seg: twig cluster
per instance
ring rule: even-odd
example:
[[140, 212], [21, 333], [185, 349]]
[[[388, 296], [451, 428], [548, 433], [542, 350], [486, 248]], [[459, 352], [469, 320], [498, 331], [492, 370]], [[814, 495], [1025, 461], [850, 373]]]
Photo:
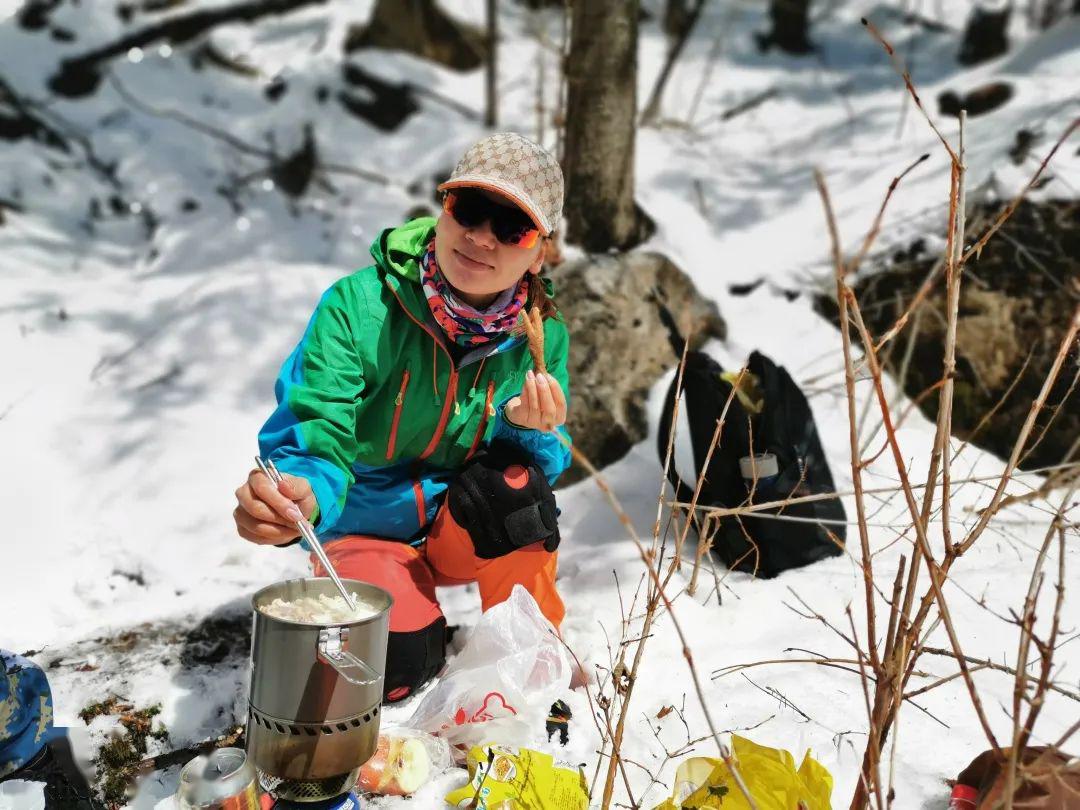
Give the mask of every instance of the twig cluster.
[[[851, 461], [866, 605], [865, 648], [861, 645], [849, 610], [851, 638], [863, 688], [870, 733], [864, 755], [861, 777], [850, 807], [865, 808], [872, 799], [878, 810], [891, 806], [893, 799], [891, 762], [887, 778], [881, 774], [887, 735], [894, 732], [903, 701], [958, 677], [963, 680], [973, 708], [994, 755], [1008, 764], [1006, 804], [1009, 808], [1022, 753], [1051, 685], [1052, 655], [1060, 630], [1060, 607], [1064, 590], [1064, 554], [1059, 554], [1058, 596], [1048, 637], [1042, 641], [1034, 635], [1035, 607], [1043, 578], [1041, 572], [1053, 537], [1063, 537], [1062, 513], [1076, 485], [1070, 486], [1037, 558], [1023, 612], [1014, 619], [1021, 632], [1015, 677], [1012, 746], [1003, 750], [993, 730], [972, 675], [971, 659], [966, 655], [943, 589], [953, 565], [975, 544], [1005, 503], [1004, 493], [1031, 436], [1032, 428], [1080, 330], [1080, 307], [1075, 313], [1038, 397], [1034, 401], [988, 504], [980, 510], [978, 519], [962, 538], [952, 537], [952, 451], [950, 444], [959, 304], [964, 267], [1008, 217], [1062, 143], [1080, 124], [1074, 121], [1041, 165], [1036, 175], [969, 251], [964, 249], [965, 175], [964, 116], [961, 112], [959, 142], [955, 150], [927, 117], [951, 161], [950, 199], [944, 269], [946, 292], [944, 367], [933, 450], [920, 504], [910, 483], [907, 462], [896, 435], [891, 406], [885, 394], [879, 351], [904, 329], [907, 311], [879, 342], [869, 334], [848, 278], [857, 268], [877, 234], [887, 202], [905, 173], [894, 180], [859, 252], [852, 261], [845, 261], [824, 176], [815, 173], [831, 239], [845, 363], [850, 432]], [[862, 475], [870, 461], [863, 458], [858, 439], [855, 390], [856, 368], [850, 337], [852, 328], [858, 335], [909, 515], [914, 541], [910, 567], [901, 555], [890, 598], [879, 595], [875, 583], [874, 558], [868, 537]], [[931, 632], [939, 623], [944, 629], [960, 673], [913, 692], [905, 690]], [[929, 529], [939, 485], [943, 554], [935, 555]], [[883, 637], [876, 613], [879, 598], [890, 607]], [[1040, 664], [1036, 678], [1028, 676], [1028, 661], [1034, 647]], [[908, 73], [899, 69], [918, 108], [926, 115]], [[893, 49], [869, 23], [864, 22], [895, 59]], [[919, 575], [924, 567], [929, 581], [927, 586]], [[927, 625], [935, 608], [937, 616], [928, 629]]]
[[[815, 173], [831, 240], [844, 365], [853, 488], [851, 492], [822, 494], [723, 508], [698, 504], [704, 470], [690, 502], [665, 499], [679, 405], [676, 399], [651, 547], [645, 547], [605, 480], [576, 449], [573, 456], [589, 470], [632, 539], [645, 566], [645, 604], [640, 626], [634, 619], [640, 584], [628, 613], [620, 595], [622, 635], [597, 690], [597, 725], [603, 744], [594, 784], [607, 759], [601, 807], [610, 807], [619, 774], [634, 807], [626, 764], [646, 771], [655, 787], [665, 766], [698, 743], [712, 738], [750, 806], [757, 807], [712, 719], [688, 643], [674, 611], [669, 586], [681, 568], [689, 527], [696, 526], [700, 540], [686, 593], [692, 594], [718, 523], [803, 502], [843, 496], [853, 496], [866, 619], [861, 631], [850, 607], [846, 610], [847, 631], [839, 629], [801, 600], [799, 614], [827, 625], [851, 648], [851, 657], [833, 658], [807, 651], [808, 658], [780, 658], [727, 667], [714, 673], [714, 678], [757, 666], [783, 663], [831, 667], [860, 677], [868, 731], [858, 783], [850, 807], [891, 809], [899, 711], [907, 703], [944, 725], [914, 698], [955, 681], [961, 681], [991, 750], [1006, 769], [1006, 809], [1011, 810], [1013, 789], [1024, 772], [1024, 751], [1050, 692], [1078, 701], [1080, 695], [1054, 682], [1053, 652], [1061, 645], [1066, 513], [1080, 484], [1080, 465], [1068, 460], [1052, 469], [1044, 484], [1025, 495], [1005, 495], [1033, 441], [1034, 426], [1080, 334], [1080, 308], [1073, 314], [1038, 396], [1033, 400], [1002, 473], [991, 478], [953, 475], [952, 419], [960, 297], [966, 268], [1038, 181], [1051, 158], [1080, 126], [1080, 119], [1072, 122], [1039, 166], [1033, 178], [991, 224], [977, 223], [982, 235], [965, 249], [966, 175], [964, 133], [966, 116], [961, 112], [959, 142], [954, 146], [934, 125], [891, 46], [865, 19], [866, 26], [893, 58], [916, 105], [940, 141], [951, 163], [946, 249], [942, 261], [889, 329], [876, 338], [869, 333], [850, 281], [880, 233], [887, 205], [904, 177], [929, 157], [923, 155], [894, 179], [854, 257], [845, 258], [824, 175]], [[945, 591], [953, 565], [984, 535], [1003, 508], [1046, 497], [1054, 490], [1065, 491], [1035, 559], [1025, 603], [1009, 620], [1020, 630], [1014, 668], [967, 656]], [[711, 734], [694, 740], [687, 725], [687, 744], [671, 750], [656, 736], [666, 755], [656, 772], [623, 757], [622, 740], [645, 646], [663, 612], [669, 614]], [[897, 402], [887, 398], [882, 356], [905, 329], [915, 327], [930, 289], [943, 278], [946, 293], [943, 377], [925, 395], [937, 394], [939, 406], [933, 448], [924, 484], [912, 484], [908, 461], [897, 437]], [[897, 535], [912, 546], [888, 575], [890, 585], [878, 584], [867, 497], [886, 493], [902, 495], [909, 525]], [[972, 675], [985, 669], [1013, 675], [1012, 730], [1007, 746], [1000, 744]], [[984, 483], [991, 494], [961, 535], [954, 536], [953, 498], [957, 484]], [[1036, 614], [1056, 540], [1057, 566], [1052, 618], [1046, 632], [1037, 632]], [[895, 462], [897, 486], [865, 488], [862, 474], [885, 453]], [[877, 451], [859, 438], [871, 405], [876, 404], [885, 442]], [[917, 667], [923, 655], [948, 656], [959, 670], [945, 677], [932, 676]], [[862, 415], [857, 412], [856, 382], [869, 381], [872, 394]], [[727, 410], [725, 405], [707, 454], [705, 470], [718, 446]], [[929, 639], [940, 627], [949, 641], [947, 649], [929, 646]], [[1077, 722], [1054, 744], [1060, 748], [1080, 729]], [[910, 688], [912, 677], [933, 678], [925, 686]], [[666, 544], [674, 526], [675, 547], [670, 555]], [[852, 332], [863, 350], [857, 358]], [[680, 391], [685, 352], [677, 376]]]

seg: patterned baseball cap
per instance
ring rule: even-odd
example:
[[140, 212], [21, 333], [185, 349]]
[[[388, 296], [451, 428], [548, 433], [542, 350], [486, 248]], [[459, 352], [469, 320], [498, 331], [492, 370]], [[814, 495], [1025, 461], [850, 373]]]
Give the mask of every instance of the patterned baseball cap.
[[503, 132], [485, 137], [467, 150], [455, 168], [450, 178], [438, 187], [440, 191], [464, 187], [481, 188], [504, 195], [519, 205], [530, 217], [546, 237], [557, 227], [561, 217], [564, 197], [564, 185], [562, 171], [556, 158], [542, 147], [517, 133]]

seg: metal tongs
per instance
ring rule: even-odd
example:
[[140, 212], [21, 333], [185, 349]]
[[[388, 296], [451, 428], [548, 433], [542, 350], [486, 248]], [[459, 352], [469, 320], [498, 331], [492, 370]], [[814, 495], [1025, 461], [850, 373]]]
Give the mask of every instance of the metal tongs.
[[[313, 526], [302, 516], [295, 524], [319, 560], [322, 566], [341, 594], [351, 609], [355, 610], [357, 605], [353, 596], [345, 587], [317, 538]], [[284, 479], [272, 460], [265, 461], [260, 457], [256, 455], [255, 460], [261, 471], [276, 484], [280, 484]]]

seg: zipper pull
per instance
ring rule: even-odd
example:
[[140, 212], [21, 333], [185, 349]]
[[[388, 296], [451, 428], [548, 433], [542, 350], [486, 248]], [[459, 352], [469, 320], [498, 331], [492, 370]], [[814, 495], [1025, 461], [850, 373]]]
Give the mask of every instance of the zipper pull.
[[454, 407], [454, 415], [459, 417], [460, 413], [460, 406], [457, 400], [455, 398]]
[[487, 414], [489, 418], [495, 417], [496, 411], [493, 404], [488, 404]]
[[395, 399], [395, 405], [400, 407], [403, 402], [403, 392], [399, 391]]

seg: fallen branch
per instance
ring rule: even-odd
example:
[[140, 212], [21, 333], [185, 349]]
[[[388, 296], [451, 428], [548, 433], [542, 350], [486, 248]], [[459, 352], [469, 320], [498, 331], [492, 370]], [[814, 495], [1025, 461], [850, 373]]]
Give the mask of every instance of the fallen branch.
[[226, 747], [244, 747], [244, 726], [236, 726], [229, 732], [220, 736], [141, 760], [134, 768], [135, 772], [142, 775], [176, 766], [183, 766], [193, 759], [216, 749]]
[[17, 117], [6, 115], [0, 116], [0, 139], [12, 141], [27, 137], [56, 150], [67, 153], [71, 150], [64, 135], [35, 113], [33, 102], [20, 96], [10, 84], [0, 77], [0, 104], [6, 104], [13, 110]]
[[780, 95], [780, 87], [773, 87], [754, 95], [742, 102], [721, 112], [719, 117], [723, 121], [728, 121], [754, 109], [766, 102]]
[[126, 54], [136, 48], [140, 49], [161, 40], [176, 44], [187, 42], [220, 25], [233, 22], [251, 22], [264, 16], [285, 14], [306, 6], [324, 4], [327, 0], [249, 0], [230, 6], [201, 10], [182, 15], [175, 15], [161, 22], [127, 35], [112, 43], [79, 56], [63, 60], [59, 71], [48, 80], [48, 86], [59, 95], [70, 98], [82, 97], [93, 93], [100, 84], [101, 76], [100, 65], [119, 55]]
[[[272, 150], [252, 145], [220, 129], [207, 124], [181, 111], [155, 107], [143, 101], [133, 94], [113, 72], [109, 71], [107, 75], [109, 82], [124, 101], [145, 114], [154, 117], [173, 120], [185, 126], [222, 142], [239, 152], [263, 159], [272, 164], [281, 159]], [[368, 170], [320, 161], [317, 168], [328, 172], [351, 175], [361, 179], [389, 186], [394, 185], [387, 176]], [[262, 172], [257, 172], [248, 179], [251, 179]]]

